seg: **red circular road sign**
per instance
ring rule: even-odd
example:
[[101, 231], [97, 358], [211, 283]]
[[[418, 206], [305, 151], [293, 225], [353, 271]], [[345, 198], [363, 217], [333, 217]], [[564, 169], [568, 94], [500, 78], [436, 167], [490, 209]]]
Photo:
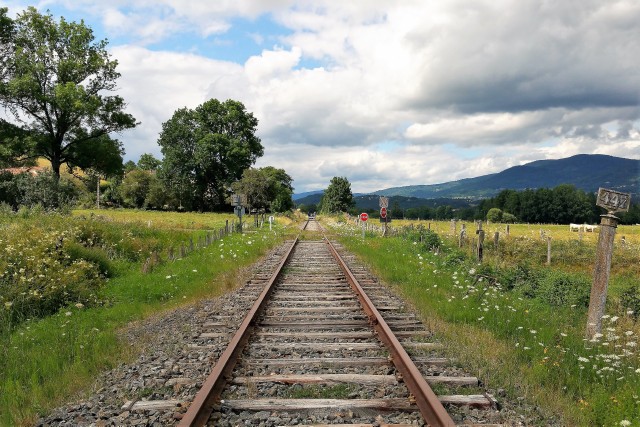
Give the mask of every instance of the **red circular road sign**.
[[360, 216], [360, 220], [363, 221], [367, 221], [368, 219], [368, 214], [366, 213], [361, 213]]
[[380, 217], [384, 219], [385, 217], [386, 219], [387, 213], [387, 208], [383, 207], [380, 210]]

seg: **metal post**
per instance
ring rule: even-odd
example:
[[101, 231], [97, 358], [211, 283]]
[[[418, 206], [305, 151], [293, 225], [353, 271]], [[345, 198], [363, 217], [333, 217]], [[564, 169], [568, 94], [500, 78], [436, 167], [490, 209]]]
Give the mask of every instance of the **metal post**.
[[608, 283], [610, 275], [614, 238], [618, 222], [618, 218], [611, 214], [601, 215], [601, 228], [598, 240], [598, 244], [594, 269], [594, 275], [590, 298], [587, 325], [587, 336], [590, 340], [597, 333], [601, 333], [602, 323], [602, 316], [604, 315], [606, 300]]

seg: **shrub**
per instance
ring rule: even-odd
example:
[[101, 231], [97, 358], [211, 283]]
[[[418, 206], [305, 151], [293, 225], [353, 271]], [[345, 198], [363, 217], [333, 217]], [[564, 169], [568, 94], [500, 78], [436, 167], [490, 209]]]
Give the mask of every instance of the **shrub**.
[[441, 246], [442, 242], [438, 234], [431, 230], [425, 230], [421, 232], [423, 245], [425, 249], [430, 250]]
[[527, 263], [520, 263], [514, 266], [501, 269], [499, 276], [499, 280], [507, 290], [516, 289], [525, 296], [532, 298], [537, 295], [541, 274], [538, 270], [534, 269]]
[[549, 270], [543, 275], [538, 292], [538, 297], [542, 300], [554, 306], [563, 306], [574, 305], [587, 307], [589, 302], [591, 283], [585, 276], [577, 274], [571, 274], [559, 271]]
[[69, 242], [64, 245], [64, 250], [72, 261], [85, 260], [95, 265], [103, 276], [108, 277], [112, 277], [114, 273], [114, 269], [106, 253], [102, 249], [95, 247], [86, 247], [76, 242]]
[[458, 249], [451, 249], [444, 258], [445, 265], [450, 266], [456, 266], [461, 264], [465, 261], [466, 257], [465, 253]]
[[627, 287], [621, 294], [621, 303], [624, 308], [633, 312], [632, 315], [637, 320], [640, 316], [640, 286], [633, 284]]
[[73, 259], [62, 251], [61, 242], [70, 234], [68, 230], [49, 230], [23, 223], [12, 224], [6, 234], [9, 238], [3, 238], [0, 242], [0, 252], [4, 253], [0, 261], [0, 306], [5, 310], [4, 315], [13, 323], [19, 322], [27, 318], [36, 317], [52, 314], [60, 308], [71, 303], [93, 304], [96, 300], [95, 293], [102, 282], [98, 269], [95, 265], [83, 259]]
[[487, 221], [494, 223], [498, 223], [501, 222], [503, 214], [502, 210], [497, 208], [491, 208], [487, 213], [486, 217]]

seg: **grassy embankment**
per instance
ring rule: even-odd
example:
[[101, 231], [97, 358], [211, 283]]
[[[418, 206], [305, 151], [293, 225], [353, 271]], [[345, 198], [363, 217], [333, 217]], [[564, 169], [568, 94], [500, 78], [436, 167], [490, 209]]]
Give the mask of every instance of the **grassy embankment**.
[[[640, 328], [636, 313], [621, 305], [619, 296], [626, 287], [638, 284], [640, 259], [640, 230], [632, 227], [621, 227], [617, 236], [626, 235], [627, 246], [616, 245], [610, 290], [602, 336], [591, 342], [583, 340], [597, 234], [585, 233], [581, 243], [576, 233], [563, 232], [564, 226], [542, 226], [544, 232], [552, 237], [552, 265], [545, 267], [547, 242], [540, 238], [540, 226], [511, 225], [509, 238], [502, 237], [496, 249], [489, 238], [485, 249], [485, 263], [477, 265], [467, 247], [459, 249], [448, 222], [431, 222], [431, 229], [441, 232], [437, 237], [423, 230], [422, 243], [416, 225], [393, 237], [381, 238], [378, 233], [368, 233], [364, 243], [361, 238], [361, 229], [344, 223], [337, 226], [343, 244], [363, 258], [381, 278], [399, 291], [416, 307], [447, 347], [450, 354], [475, 373], [492, 389], [503, 388], [512, 398], [523, 397], [561, 419], [564, 425], [609, 426], [640, 424], [640, 354], [638, 347]], [[438, 237], [445, 242], [438, 254], [428, 248]], [[488, 236], [494, 236], [489, 225]]]
[[[0, 218], [0, 317], [0, 425], [30, 425], [43, 413], [88, 388], [99, 372], [135, 357], [138, 350], [118, 338], [118, 331], [130, 322], [203, 298], [218, 295], [238, 285], [238, 269], [253, 263], [270, 248], [282, 240], [287, 232], [288, 218], [278, 218], [273, 232], [267, 227], [244, 234], [232, 234], [205, 247], [197, 248], [197, 241], [204, 243], [204, 236], [220, 229], [233, 219], [233, 215], [119, 211], [81, 211], [71, 217], [39, 214], [19, 216], [9, 215]], [[155, 252], [160, 255], [155, 264], [144, 273], [141, 265]], [[190, 247], [191, 241], [196, 242], [195, 250], [181, 259], [178, 247]], [[167, 258], [171, 246], [178, 259], [172, 261]]]

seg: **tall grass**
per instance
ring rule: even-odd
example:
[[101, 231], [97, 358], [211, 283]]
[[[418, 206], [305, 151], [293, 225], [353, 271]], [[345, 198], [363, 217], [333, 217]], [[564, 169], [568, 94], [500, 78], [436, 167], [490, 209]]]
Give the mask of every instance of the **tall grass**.
[[[584, 296], [589, 291], [590, 281], [581, 268], [563, 269], [548, 268], [534, 262], [528, 273], [512, 274], [517, 265], [497, 262], [479, 265], [466, 253], [450, 246], [441, 247], [436, 254], [411, 233], [383, 239], [376, 233], [369, 233], [364, 241], [360, 237], [361, 230], [343, 224], [338, 227], [343, 245], [360, 255], [387, 282], [398, 289], [422, 313], [436, 333], [448, 344], [451, 354], [477, 372], [489, 387], [506, 389], [512, 398], [523, 397], [547, 409], [548, 413], [561, 416], [563, 425], [625, 425], [627, 421], [635, 425], [640, 423], [640, 355], [638, 347], [640, 328], [632, 313], [619, 305], [617, 298], [610, 298], [603, 334], [592, 341], [585, 341], [586, 311]], [[581, 259], [566, 253], [567, 259]], [[528, 293], [527, 284], [536, 288]]]
[[[33, 425], [39, 416], [88, 386], [99, 372], [132, 358], [138, 350], [118, 338], [118, 330], [131, 321], [202, 298], [218, 295], [236, 286], [238, 279], [237, 270], [251, 263], [284, 238], [289, 230], [282, 224], [290, 222], [285, 218], [278, 218], [276, 227], [271, 233], [267, 227], [244, 234], [233, 234], [174, 261], [165, 259], [150, 272], [142, 272], [141, 263], [151, 251], [177, 244], [198, 236], [200, 225], [194, 225], [195, 229], [174, 230], [180, 219], [169, 219], [164, 224], [168, 229], [157, 228], [159, 222], [150, 228], [146, 222], [125, 224], [87, 215], [72, 218], [38, 217], [32, 222], [21, 223], [14, 218], [3, 223], [1, 232], [19, 227], [21, 233], [33, 237], [40, 226], [54, 233], [63, 233], [74, 244], [64, 249], [71, 259], [82, 259], [93, 267], [101, 283], [92, 290], [96, 302], [86, 302], [70, 299], [52, 314], [39, 313], [40, 318], [31, 315], [0, 329], [0, 425]], [[228, 216], [210, 214], [201, 216], [207, 228], [225, 224]], [[0, 310], [6, 313], [11, 306]], [[34, 263], [39, 257], [34, 253]], [[42, 251], [42, 259], [48, 252]], [[0, 239], [9, 239], [6, 234]]]

